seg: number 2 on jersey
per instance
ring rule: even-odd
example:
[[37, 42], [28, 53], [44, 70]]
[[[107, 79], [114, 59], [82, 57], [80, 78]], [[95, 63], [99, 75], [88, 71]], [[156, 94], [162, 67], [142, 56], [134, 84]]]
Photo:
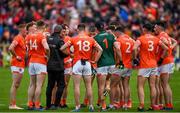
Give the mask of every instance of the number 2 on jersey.
[[131, 48], [131, 44], [128, 42], [126, 42], [127, 47], [126, 52], [127, 53], [131, 53], [130, 48]]
[[102, 41], [105, 43], [106, 50], [108, 47], [108, 42], [106, 38]]
[[90, 42], [88, 41], [78, 41], [77, 44], [79, 46], [79, 50], [82, 51], [82, 50], [85, 51], [89, 51], [90, 49]]
[[30, 50], [34, 49], [37, 50], [37, 41], [35, 39], [34, 41], [30, 40], [29, 42], [30, 46]]

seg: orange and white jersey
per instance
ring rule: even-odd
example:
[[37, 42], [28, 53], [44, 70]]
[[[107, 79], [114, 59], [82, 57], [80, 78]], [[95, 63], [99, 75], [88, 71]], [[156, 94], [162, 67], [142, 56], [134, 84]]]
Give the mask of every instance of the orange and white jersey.
[[15, 47], [14, 50], [17, 56], [20, 56], [22, 59], [22, 61], [19, 61], [13, 56], [11, 60], [11, 66], [15, 66], [24, 68], [25, 66], [25, 59], [24, 61], [25, 57], [26, 49], [25, 43], [25, 40], [23, 36], [22, 35], [19, 35], [15, 36], [15, 37], [12, 43]]
[[74, 65], [77, 61], [82, 59], [91, 60], [91, 57], [93, 50], [94, 47], [99, 46], [94, 39], [85, 34], [81, 34], [77, 36], [68, 41], [68, 44], [72, 45], [74, 48], [74, 56], [73, 63]]
[[141, 36], [137, 39], [136, 44], [138, 44], [140, 49], [139, 54], [140, 59], [140, 63], [139, 68], [153, 68], [157, 67], [157, 57], [156, 59], [157, 55], [156, 52], [160, 42], [159, 38], [156, 37], [150, 34], [146, 34], [142, 36]]
[[130, 37], [128, 35], [124, 34], [125, 35], [120, 35], [122, 36], [118, 37], [116, 41], [119, 42], [120, 48], [122, 55], [122, 59], [123, 63], [126, 68], [132, 68], [132, 57], [133, 49], [135, 41]]
[[46, 53], [45, 48], [43, 46], [43, 40], [47, 40], [46, 39], [42, 33], [37, 33], [33, 34], [30, 34], [26, 36], [26, 43], [28, 48], [29, 62], [30, 63], [36, 63], [45, 64], [45, 65], [47, 64]]
[[[71, 55], [67, 56], [68, 57], [64, 58], [64, 68], [71, 68], [72, 66], [72, 58], [69, 56]], [[69, 41], [70, 40], [72, 39], [68, 36], [67, 35], [64, 39], [64, 41], [65, 43]], [[69, 46], [68, 51], [70, 54], [70, 48]]]
[[[172, 52], [173, 48], [171, 48], [172, 42], [171, 43], [171, 38], [167, 33], [163, 32], [161, 32], [158, 36], [159, 39], [167, 46], [168, 46], [168, 53], [166, 57], [164, 59], [162, 65], [172, 63], [174, 62], [174, 58], [172, 54]], [[163, 53], [163, 50], [160, 46], [158, 49], [158, 61], [159, 59]]]

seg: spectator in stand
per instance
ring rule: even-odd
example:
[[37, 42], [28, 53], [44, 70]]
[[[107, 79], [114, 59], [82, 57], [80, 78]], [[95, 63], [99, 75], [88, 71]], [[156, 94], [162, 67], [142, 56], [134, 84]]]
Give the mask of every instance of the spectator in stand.
[[180, 32], [179, 34], [180, 21], [180, 7], [178, 7], [180, 2], [177, 0], [73, 0], [75, 1], [69, 0], [18, 0], [14, 1], [6, 0], [0, 0], [1, 7], [0, 14], [0, 43], [11, 43], [12, 39], [18, 32], [17, 28], [16, 26], [22, 23], [26, 23], [43, 19], [50, 27], [52, 29], [54, 25], [65, 23], [70, 26], [71, 34], [75, 36], [75, 29], [80, 22], [86, 23], [90, 24], [98, 21], [102, 21], [106, 23], [106, 26], [113, 21], [117, 21], [121, 25], [126, 26], [125, 32], [136, 39], [140, 32], [140, 25], [146, 23], [143, 21], [148, 21], [152, 22], [156, 20], [166, 21], [168, 24], [168, 28], [166, 32], [171, 36], [175, 37], [179, 41]]

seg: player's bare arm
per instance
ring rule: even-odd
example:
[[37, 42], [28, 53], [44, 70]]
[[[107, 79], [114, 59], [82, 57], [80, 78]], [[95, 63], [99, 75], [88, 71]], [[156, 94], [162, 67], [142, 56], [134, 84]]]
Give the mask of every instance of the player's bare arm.
[[163, 48], [161, 49], [168, 50], [169, 49], [165, 42], [160, 40], [159, 43], [159, 45]]
[[97, 43], [95, 44], [95, 48], [97, 51], [97, 55], [94, 60], [94, 63], [98, 63], [97, 62], [101, 56], [101, 55], [103, 51], [103, 50], [99, 44]]
[[9, 48], [10, 53], [15, 57], [17, 57], [15, 58], [19, 61], [22, 61], [22, 58], [19, 56], [17, 56], [14, 50], [14, 49], [18, 44], [18, 42], [14, 40], [11, 44]]
[[172, 42], [171, 48], [174, 49], [177, 45], [178, 44], [176, 40], [173, 38], [171, 38], [171, 42]]
[[42, 44], [46, 51], [46, 56], [48, 60], [50, 56], [50, 50], [47, 42], [46, 39], [43, 39], [42, 42]]
[[70, 51], [69, 53], [67, 48], [63, 50], [62, 51], [60, 47], [60, 51], [61, 51], [66, 55], [70, 55]]
[[71, 46], [71, 43], [69, 41], [67, 42], [62, 46], [61, 46], [60, 50], [63, 51], [67, 48]]
[[133, 49], [134, 53], [133, 55], [134, 59], [136, 59], [138, 54], [138, 49], [141, 44], [142, 43], [138, 40], [137, 40], [134, 45]]
[[114, 45], [115, 51], [117, 54], [120, 61], [122, 61], [122, 54], [120, 49], [120, 45], [119, 42], [114, 42]]

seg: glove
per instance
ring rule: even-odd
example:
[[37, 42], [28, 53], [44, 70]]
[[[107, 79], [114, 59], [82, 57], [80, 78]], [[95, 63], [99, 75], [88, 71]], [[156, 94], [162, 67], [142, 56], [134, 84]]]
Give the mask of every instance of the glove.
[[119, 64], [116, 65], [116, 67], [120, 69], [124, 69], [124, 65], [122, 61], [120, 61]]
[[159, 67], [163, 62], [164, 59], [162, 58], [161, 57], [157, 63]]
[[137, 59], [133, 59], [133, 66], [138, 66], [139, 64], [139, 60]]

